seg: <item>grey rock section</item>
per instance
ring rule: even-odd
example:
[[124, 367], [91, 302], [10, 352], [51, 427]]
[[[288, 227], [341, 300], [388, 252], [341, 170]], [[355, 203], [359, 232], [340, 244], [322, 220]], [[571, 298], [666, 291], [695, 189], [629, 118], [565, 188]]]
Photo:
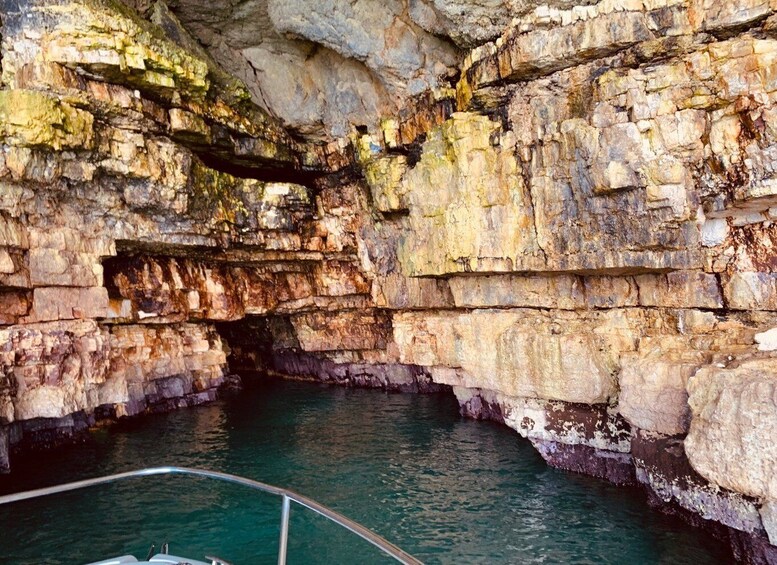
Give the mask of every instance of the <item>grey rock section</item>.
[[436, 76], [445, 74], [450, 66], [456, 63], [456, 54], [450, 44], [422, 30], [408, 18], [403, 3], [378, 0], [358, 0], [352, 4], [335, 1], [299, 0], [293, 2], [269, 0], [268, 5], [269, 14], [276, 30], [322, 45], [335, 51], [347, 58], [364, 62], [366, 66], [377, 73], [392, 90], [405, 90], [410, 94], [416, 94], [437, 83]]
[[529, 2], [522, 0], [409, 0], [409, 11], [415, 22], [425, 29], [436, 34], [449, 36], [457, 45], [471, 47], [498, 37], [510, 23], [513, 16], [525, 10]]
[[434, 34], [447, 36], [459, 47], [472, 48], [497, 38], [510, 26], [528, 19], [530, 24], [527, 29], [551, 27], [552, 21], [550, 17], [551, 9], [568, 10], [577, 6], [580, 12], [585, 13], [585, 7], [597, 4], [596, 0], [553, 0], [542, 2], [535, 0], [409, 0], [409, 12], [414, 21], [420, 26]]
[[434, 393], [446, 390], [447, 386], [434, 383], [428, 373], [420, 367], [398, 364], [375, 365], [360, 363], [337, 363], [308, 354], [302, 354], [287, 350], [274, 352], [272, 364], [274, 369], [270, 372], [306, 380], [320, 381], [326, 383], [362, 388], [377, 388], [394, 392]]
[[637, 480], [648, 487], [652, 497], [656, 497], [664, 504], [678, 507], [690, 512], [692, 516], [721, 523], [733, 529], [753, 534], [761, 535], [762, 531], [761, 521], [755, 504], [753, 500], [738, 493], [728, 491], [708, 482], [693, 469], [689, 463], [681, 440], [638, 430], [634, 435], [632, 441], [632, 455], [636, 469]]
[[694, 469], [711, 482], [740, 493], [762, 499], [777, 499], [777, 442], [777, 386], [774, 376], [777, 371], [777, 358], [745, 360], [727, 368], [714, 366], [701, 368], [688, 382], [689, 403], [692, 413], [690, 430], [685, 442], [685, 450]]
[[[515, 22], [523, 22], [520, 32], [535, 30], [540, 34], [553, 33], [565, 39], [565, 30], [553, 30], [548, 10], [568, 10], [574, 6], [584, 8], [594, 1], [552, 0], [543, 4], [532, 0], [355, 0], [351, 2], [304, 0], [250, 0], [239, 2], [228, 0], [168, 0], [168, 5], [185, 26], [207, 49], [220, 64], [247, 84], [256, 102], [300, 134], [310, 137], [342, 137], [356, 126], [375, 128], [379, 116], [391, 115], [411, 97], [428, 89], [443, 86], [457, 73], [464, 51], [496, 39]], [[605, 39], [604, 29], [631, 29], [622, 19], [635, 18], [641, 22], [639, 14], [620, 15], [618, 25], [604, 26], [593, 34], [582, 33], [577, 35]], [[123, 0], [142, 12], [150, 11], [153, 0]], [[529, 45], [544, 50], [545, 40], [527, 36]], [[571, 59], [564, 50], [551, 48], [565, 62], [561, 67], [568, 66]]]
[[226, 69], [245, 81], [257, 103], [281, 119], [292, 129], [309, 137], [344, 136], [355, 126], [376, 127], [379, 116], [393, 113], [409, 96], [443, 84], [444, 78], [454, 73], [460, 61], [459, 51], [451, 42], [428, 31], [413, 20], [404, 1], [359, 0], [353, 3], [298, 1], [253, 0], [237, 4], [223, 0], [173, 0], [168, 4], [184, 25]]
[[768, 538], [771, 544], [777, 546], [777, 501], [770, 501], [762, 505], [760, 511], [761, 519], [768, 536]]

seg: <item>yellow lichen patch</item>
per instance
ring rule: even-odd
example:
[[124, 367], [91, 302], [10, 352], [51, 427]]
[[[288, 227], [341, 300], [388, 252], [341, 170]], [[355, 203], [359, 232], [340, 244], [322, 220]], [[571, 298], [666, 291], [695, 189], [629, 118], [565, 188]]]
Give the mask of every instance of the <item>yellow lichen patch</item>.
[[370, 188], [374, 205], [380, 212], [387, 212], [405, 210], [409, 207], [406, 196], [407, 187], [402, 184], [402, 178], [408, 167], [405, 155], [390, 155], [381, 158], [369, 161], [364, 167], [365, 178]]
[[141, 89], [157, 93], [175, 90], [190, 97], [198, 97], [207, 92], [209, 87], [207, 63], [154, 33], [147, 25], [128, 11], [115, 9], [114, 5], [98, 0], [81, 0], [64, 6], [51, 6], [43, 9], [57, 12], [57, 26], [42, 42], [41, 57], [46, 61], [83, 69], [110, 79], [119, 76]]
[[0, 136], [9, 144], [19, 146], [46, 146], [56, 150], [68, 148], [91, 148], [93, 140], [93, 117], [90, 113], [73, 107], [57, 98], [40, 92], [27, 90], [0, 90]]
[[310, 195], [304, 186], [288, 183], [271, 182], [267, 183], [255, 179], [235, 177], [231, 174], [211, 169], [195, 158], [192, 164], [189, 179], [190, 192], [188, 213], [200, 220], [208, 222], [227, 231], [236, 228], [241, 231], [248, 229], [273, 229], [286, 230], [293, 224], [292, 215], [295, 208], [311, 205]]
[[517, 268], [534, 268], [540, 264], [541, 256], [533, 226], [531, 201], [513, 151], [515, 141], [511, 134], [502, 134], [500, 125], [483, 116], [466, 113], [455, 113], [447, 122], [432, 131], [424, 145], [421, 159], [415, 167], [406, 173], [396, 192], [405, 194], [410, 212], [411, 235], [401, 243], [399, 255], [405, 272], [413, 277], [472, 271], [508, 271]]
[[400, 143], [400, 125], [397, 119], [388, 117], [381, 119], [380, 126], [384, 142], [388, 148], [397, 148]]
[[197, 115], [178, 108], [174, 108], [169, 111], [169, 118], [170, 128], [172, 132], [180, 135], [185, 135], [209, 143], [211, 139], [211, 132], [210, 128], [204, 120]]
[[250, 187], [244, 186], [248, 183], [257, 190], [262, 190], [263, 184], [252, 179], [240, 179], [229, 174], [214, 170], [207, 167], [196, 159], [192, 165], [190, 176], [191, 195], [189, 212], [196, 217], [210, 220], [217, 224], [223, 223], [234, 225], [240, 223], [247, 213], [245, 205], [239, 195]]

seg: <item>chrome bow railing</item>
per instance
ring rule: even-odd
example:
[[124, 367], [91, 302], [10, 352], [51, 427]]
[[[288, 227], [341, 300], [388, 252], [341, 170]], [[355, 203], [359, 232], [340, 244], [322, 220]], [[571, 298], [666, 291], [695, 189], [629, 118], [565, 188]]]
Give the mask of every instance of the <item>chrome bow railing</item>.
[[158, 475], [178, 474], [202, 477], [237, 484], [282, 497], [281, 520], [278, 559], [278, 565], [285, 565], [288, 542], [290, 506], [291, 500], [325, 517], [370, 543], [401, 563], [409, 565], [422, 565], [420, 561], [362, 525], [325, 506], [307, 497], [286, 489], [274, 486], [231, 474], [192, 468], [170, 466], [137, 470], [63, 484], [4, 496], [0, 496], [0, 505], [76, 490], [98, 485], [116, 482], [125, 479]]

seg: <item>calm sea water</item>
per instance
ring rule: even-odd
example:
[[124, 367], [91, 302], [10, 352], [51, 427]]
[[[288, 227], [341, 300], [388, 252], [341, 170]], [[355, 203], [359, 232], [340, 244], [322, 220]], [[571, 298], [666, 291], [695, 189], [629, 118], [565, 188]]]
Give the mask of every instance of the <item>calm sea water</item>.
[[[276, 381], [252, 388], [239, 397], [210, 406], [150, 417], [96, 432], [90, 443], [17, 460], [12, 474], [0, 479], [0, 491], [5, 493], [143, 467], [170, 464], [208, 468], [239, 474], [304, 493], [360, 522], [429, 563], [537, 563], [700, 564], [728, 562], [729, 554], [711, 536], [648, 508], [643, 492], [548, 468], [528, 443], [503, 426], [460, 419], [453, 397], [394, 394]], [[171, 552], [197, 558], [214, 554], [237, 564], [275, 563], [280, 509], [279, 498], [201, 479], [159, 476], [0, 508], [0, 553], [4, 564], [77, 564], [127, 552], [143, 558], [151, 543], [170, 542]], [[389, 563], [375, 549], [307, 510], [292, 506], [288, 563]]]

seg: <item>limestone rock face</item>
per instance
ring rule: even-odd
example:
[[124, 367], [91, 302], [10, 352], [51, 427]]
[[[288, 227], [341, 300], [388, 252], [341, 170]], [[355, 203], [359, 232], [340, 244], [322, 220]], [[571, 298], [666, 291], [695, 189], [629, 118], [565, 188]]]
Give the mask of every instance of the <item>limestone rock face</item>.
[[398, 110], [398, 102], [432, 87], [440, 86], [444, 77], [452, 74], [460, 59], [456, 47], [435, 31], [429, 31], [414, 20], [406, 2], [395, 0], [386, 1], [360, 0], [352, 4], [262, 0], [237, 6], [228, 2], [170, 2], [171, 8], [176, 15], [226, 68], [245, 81], [252, 93], [253, 99], [294, 129], [313, 136], [347, 135], [353, 126], [376, 125], [379, 115]]
[[758, 498], [777, 499], [777, 447], [773, 441], [777, 430], [777, 385], [774, 377], [777, 361], [773, 359], [754, 359], [740, 362], [728, 367], [711, 367], [702, 369], [688, 382], [689, 402], [693, 415], [692, 424], [685, 444], [690, 462], [699, 473], [716, 484]]
[[[59, 418], [96, 405], [95, 391], [98, 385], [104, 382], [108, 364], [108, 336], [92, 321], [53, 323], [4, 329], [2, 339], [4, 352], [3, 374], [13, 388], [15, 394], [3, 398], [3, 419], [7, 422], [37, 418]], [[21, 353], [21, 358], [17, 358], [17, 352]]]
[[447, 67], [455, 62], [455, 51], [447, 44], [433, 35], [425, 33], [410, 19], [404, 13], [405, 9], [401, 2], [381, 2], [374, 0], [359, 0], [348, 6], [344, 6], [335, 2], [315, 2], [304, 0], [296, 2], [284, 2], [269, 0], [267, 10], [274, 27], [279, 33], [301, 37], [336, 51], [346, 58], [361, 61], [391, 88], [408, 88], [410, 94], [416, 94], [429, 87], [436, 86], [437, 75], [445, 73]]
[[331, 351], [376, 350], [385, 349], [387, 337], [388, 321], [380, 312], [374, 312], [343, 311], [335, 314], [312, 313], [293, 316], [291, 320], [297, 340], [302, 349], [310, 352]]
[[220, 338], [212, 327], [189, 324], [168, 326], [117, 326], [111, 332], [111, 361], [105, 384], [98, 389], [98, 402], [103, 411], [110, 411], [114, 417], [136, 414], [150, 405], [151, 409], [162, 409], [203, 403], [215, 399], [215, 389], [222, 383], [226, 358]]
[[156, 403], [159, 395], [153, 387], [160, 386], [159, 379], [174, 377], [185, 380], [188, 387], [166, 397], [180, 399], [193, 391], [206, 393], [203, 400], [214, 398], [213, 393], [221, 381], [225, 359], [218, 336], [194, 326], [166, 327], [161, 328], [124, 326], [108, 329], [89, 320], [13, 326], [2, 330], [4, 386], [0, 398], [5, 423], [42, 418], [63, 418], [77, 412], [110, 407], [120, 415], [136, 414], [148, 403]]
[[641, 429], [653, 431], [668, 435], [675, 435], [687, 432], [690, 416], [686, 386], [688, 380], [701, 366], [710, 362], [712, 354], [702, 351], [695, 351], [688, 338], [662, 336], [661, 338], [646, 338], [642, 340], [639, 352], [624, 358], [619, 380], [620, 389], [619, 402], [619, 411], [631, 424]]
[[429, 139], [424, 143], [421, 160], [401, 181], [406, 187], [410, 211], [410, 235], [399, 255], [404, 271], [413, 276], [468, 271], [490, 271], [529, 270], [543, 263], [534, 228], [531, 198], [523, 181], [509, 136], [494, 147], [494, 136], [498, 134], [499, 126], [485, 117], [466, 114], [455, 114], [438, 129], [432, 131]]
[[212, 401], [227, 372], [227, 349], [212, 324], [255, 315], [361, 307], [369, 303], [371, 284], [358, 267], [353, 207], [345, 190], [323, 187], [316, 190], [290, 179], [306, 182], [327, 167], [333, 148], [295, 141], [274, 119], [249, 102], [245, 87], [221, 70], [162, 6], [157, 4], [152, 23], [114, 3], [95, 0], [2, 3], [2, 88], [0, 92], [0, 360], [0, 423], [5, 438], [18, 442], [30, 421], [44, 418], [55, 427], [85, 427], [96, 418], [114, 418]]
[[[572, 315], [545, 316], [533, 311], [504, 312], [479, 310], [469, 314], [429, 314], [405, 313], [394, 316], [394, 336], [403, 362], [424, 366], [441, 366], [461, 369], [448, 384], [499, 391], [512, 396], [594, 404], [607, 402], [616, 392], [615, 365], [618, 353], [633, 347], [633, 331], [626, 318], [618, 314], [591, 317], [583, 321]], [[483, 343], [490, 343], [492, 347], [484, 348]]]
[[92, 144], [92, 128], [93, 116], [60, 100], [32, 90], [11, 90], [0, 92], [0, 122], [3, 128], [2, 134], [11, 144], [28, 145], [45, 145], [57, 150], [65, 148], [89, 148]]
[[[447, 245], [446, 254], [430, 265], [410, 265], [413, 273], [431, 275], [456, 272], [522, 270], [548, 271], [659, 268], [684, 269], [700, 267], [704, 259], [698, 226], [706, 217], [732, 215], [731, 208], [744, 210], [768, 206], [768, 196], [761, 192], [742, 193], [726, 203], [718, 191], [729, 181], [716, 171], [728, 166], [730, 157], [717, 157], [724, 150], [721, 139], [736, 137], [741, 130], [739, 118], [723, 118], [719, 105], [733, 105], [745, 88], [733, 82], [717, 85], [724, 68], [746, 74], [747, 61], [763, 58], [756, 66], [768, 65], [768, 46], [750, 38], [739, 38], [703, 47], [651, 71], [618, 69], [600, 73], [598, 65], [581, 65], [543, 79], [525, 82], [504, 94], [510, 98], [509, 117], [514, 126], [507, 147], [522, 159], [512, 164], [513, 176], [501, 179], [499, 186], [511, 185], [515, 205], [529, 215], [523, 227], [500, 221], [495, 225], [513, 228], [488, 249], [458, 248], [473, 238], [457, 232], [453, 238], [446, 232], [453, 226], [478, 226], [484, 223], [479, 214], [497, 214], [500, 206], [484, 200], [479, 208], [454, 202], [460, 218], [450, 218], [420, 205], [418, 226], [413, 226], [420, 240], [432, 238], [439, 245]], [[774, 144], [768, 134], [745, 144], [758, 159], [741, 164], [747, 186], [761, 186], [770, 176], [766, 162]], [[418, 202], [438, 202], [430, 197], [438, 184], [461, 184], [471, 178], [468, 164], [433, 168], [438, 173], [427, 182], [412, 182]], [[748, 93], [762, 92], [764, 102], [774, 87], [764, 82], [746, 86]], [[454, 140], [455, 116], [437, 135]], [[709, 163], [702, 175], [704, 190], [696, 183], [696, 162]], [[482, 145], [472, 145], [450, 154], [478, 154]], [[435, 145], [428, 145], [429, 160], [445, 153]], [[472, 143], [476, 136], [463, 136], [454, 143]], [[691, 92], [717, 92], [703, 97], [688, 97]], [[612, 230], [600, 230], [603, 217], [612, 225]], [[572, 235], [564, 228], [570, 224], [579, 227]], [[760, 115], [771, 104], [750, 111]], [[699, 203], [703, 204], [705, 218], [699, 216]], [[468, 195], [476, 192], [473, 187], [466, 188]], [[522, 216], [513, 212], [514, 223]], [[709, 143], [703, 140], [709, 128]], [[628, 208], [629, 216], [618, 213]], [[480, 177], [485, 184], [489, 174]]]
[[721, 523], [737, 531], [753, 534], [755, 539], [762, 539], [763, 528], [756, 503], [750, 498], [736, 492], [728, 491], [708, 481], [694, 470], [689, 463], [684, 449], [682, 440], [655, 434], [650, 432], [636, 431], [631, 441], [631, 452], [636, 470], [636, 477], [639, 482], [648, 486], [650, 495], [657, 500], [707, 520]]
[[550, 441], [567, 445], [582, 445], [596, 449], [624, 453], [629, 453], [631, 446], [631, 436], [629, 427], [616, 413], [609, 411], [606, 405], [596, 405], [592, 411], [588, 405], [581, 409], [581, 405], [554, 401], [546, 401], [529, 397], [513, 397], [492, 391], [458, 387], [453, 390], [468, 416], [501, 420], [524, 437], [540, 441]]
[[210, 402], [231, 370], [398, 391], [433, 392], [453, 387], [463, 415], [501, 421], [532, 443], [551, 466], [645, 487], [652, 500], [694, 520], [720, 524], [743, 560], [777, 563], [775, 536], [777, 398], [774, 330], [777, 326], [777, 113], [777, 4], [772, 0], [668, 0], [532, 3], [521, 0], [358, 0], [348, 3], [266, 0], [243, 2], [184, 0], [0, 0], [0, 469], [6, 470], [13, 450], [50, 441], [61, 430], [80, 434], [96, 421]]

